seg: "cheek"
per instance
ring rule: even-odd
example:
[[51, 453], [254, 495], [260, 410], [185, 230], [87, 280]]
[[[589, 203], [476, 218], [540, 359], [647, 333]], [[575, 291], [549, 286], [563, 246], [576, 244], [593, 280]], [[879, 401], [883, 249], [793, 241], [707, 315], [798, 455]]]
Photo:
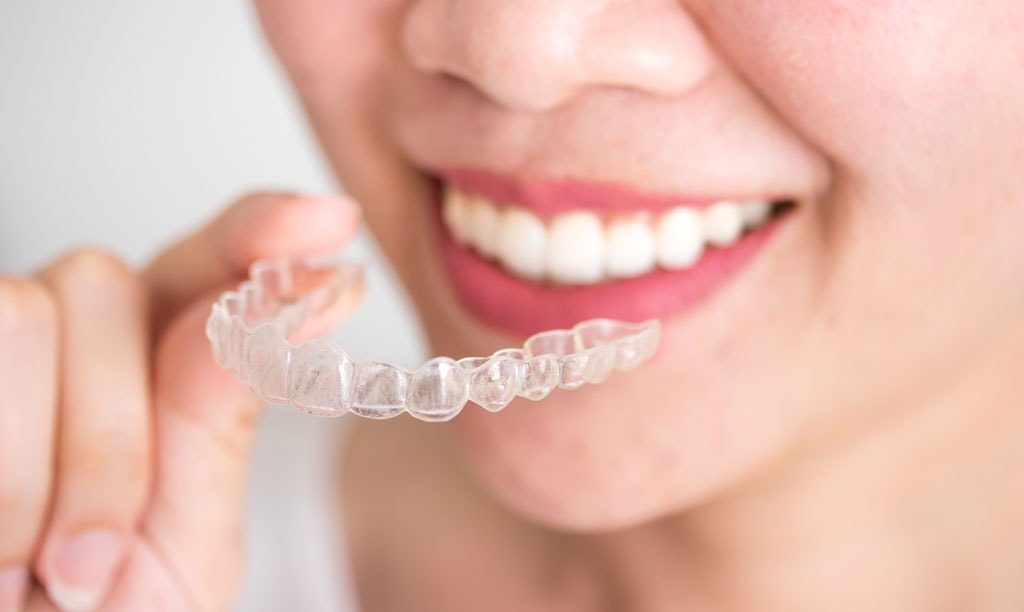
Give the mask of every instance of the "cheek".
[[1018, 233], [1024, 214], [1024, 175], [1018, 167], [1024, 156], [1024, 33], [1024, 2], [994, 0], [983, 5], [965, 0], [781, 0], [774, 2], [717, 0], [707, 3], [703, 21], [722, 50], [776, 111], [828, 157], [834, 168], [833, 196], [826, 206], [828, 239], [835, 257], [850, 259], [850, 252], [876, 270], [886, 267], [891, 278], [934, 275], [936, 259], [953, 275], [991, 266], [1010, 277], [1024, 265]]
[[889, 167], [904, 180], [950, 162], [949, 153], [962, 152], [973, 136], [989, 145], [993, 143], [992, 121], [1011, 107], [993, 108], [998, 100], [1021, 102], [1020, 91], [1008, 92], [1005, 84], [1020, 67], [1019, 30], [1013, 30], [1013, 24], [1021, 24], [1024, 8], [993, 2], [980, 11], [976, 4], [952, 0], [944, 2], [905, 0], [791, 0], [772, 2], [725, 0], [710, 4], [706, 22], [727, 54], [781, 114], [850, 173], [874, 174]]
[[729, 61], [776, 112], [828, 158], [833, 169], [830, 195], [822, 204], [822, 257], [825, 280], [820, 302], [839, 321], [846, 361], [863, 365], [858, 371], [874, 388], [886, 390], [886, 401], [939, 380], [949, 380], [1014, 326], [1019, 326], [1024, 304], [1024, 241], [1020, 237], [1024, 220], [1024, 78], [1024, 3], [1014, 0], [975, 3], [953, 0], [777, 0], [708, 0], [699, 4], [704, 27]]
[[378, 70], [394, 36], [395, 18], [406, 2], [402, 0], [255, 0], [261, 23], [269, 41], [303, 98], [338, 95], [342, 92], [361, 91], [356, 87]]
[[395, 191], [408, 182], [409, 170], [403, 167], [392, 145], [386, 120], [387, 99], [400, 57], [397, 48], [400, 21], [409, 2], [403, 0], [257, 0], [256, 4], [265, 33], [298, 93], [331, 165], [346, 191], [364, 205], [367, 220], [391, 258], [398, 257], [405, 241], [398, 235], [408, 221], [394, 204], [409, 198]]

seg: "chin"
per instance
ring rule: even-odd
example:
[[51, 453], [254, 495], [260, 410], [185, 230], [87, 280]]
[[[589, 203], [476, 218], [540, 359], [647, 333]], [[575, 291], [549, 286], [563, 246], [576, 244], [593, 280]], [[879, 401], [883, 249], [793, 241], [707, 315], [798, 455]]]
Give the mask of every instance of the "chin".
[[[467, 410], [450, 424], [455, 442], [478, 483], [505, 508], [531, 522], [561, 531], [595, 533], [626, 529], [675, 514], [701, 504], [735, 479], [742, 465], [752, 465], [756, 459], [722, 452], [721, 432], [708, 431], [722, 426], [709, 411], [691, 410], [684, 406], [668, 411], [683, 419], [705, 421], [700, 432], [671, 434], [686, 428], [635, 417], [643, 407], [625, 402], [620, 395], [630, 387], [628, 379], [570, 392], [557, 392], [539, 404], [519, 399], [499, 414]], [[655, 419], [664, 411], [656, 409], [648, 412]]]

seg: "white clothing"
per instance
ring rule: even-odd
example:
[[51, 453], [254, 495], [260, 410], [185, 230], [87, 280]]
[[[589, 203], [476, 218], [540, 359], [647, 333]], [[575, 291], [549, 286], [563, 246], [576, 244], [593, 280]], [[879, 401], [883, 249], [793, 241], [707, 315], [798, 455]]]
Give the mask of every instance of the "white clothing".
[[256, 443], [247, 497], [246, 554], [247, 565], [235, 610], [241, 612], [358, 612], [348, 575], [347, 559], [344, 554], [342, 519], [337, 499], [338, 445], [344, 442], [347, 419], [327, 419], [308, 416], [290, 407], [268, 406]]

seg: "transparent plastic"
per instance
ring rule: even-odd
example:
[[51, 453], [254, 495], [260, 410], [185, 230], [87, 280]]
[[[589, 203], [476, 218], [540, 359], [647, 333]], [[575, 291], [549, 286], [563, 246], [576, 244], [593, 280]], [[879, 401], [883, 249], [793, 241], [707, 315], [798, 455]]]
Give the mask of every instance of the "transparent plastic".
[[362, 264], [350, 263], [327, 265], [303, 260], [260, 261], [250, 269], [250, 278], [235, 291], [225, 293], [213, 307], [205, 329], [217, 364], [231, 370], [261, 398], [271, 403], [288, 404], [313, 415], [338, 416], [348, 413], [372, 419], [392, 418], [404, 413], [425, 421], [447, 421], [458, 415], [469, 400], [490, 411], [500, 411], [516, 397], [539, 401], [558, 388], [569, 390], [605, 381], [614, 370], [632, 370], [655, 354], [661, 326], [656, 319], [639, 324], [600, 319], [583, 322], [568, 330], [545, 331], [529, 338], [522, 348], [501, 350], [487, 357], [470, 357], [458, 360], [442, 357], [431, 359], [413, 372], [383, 361], [355, 362], [341, 347], [324, 339], [314, 339], [295, 346], [286, 339], [309, 319], [361, 295], [364, 279]]

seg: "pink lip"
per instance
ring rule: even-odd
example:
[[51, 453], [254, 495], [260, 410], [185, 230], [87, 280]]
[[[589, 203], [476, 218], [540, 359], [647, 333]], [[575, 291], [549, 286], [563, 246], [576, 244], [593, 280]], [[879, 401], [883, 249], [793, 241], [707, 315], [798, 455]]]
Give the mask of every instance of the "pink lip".
[[[738, 194], [718, 196], [644, 193], [616, 185], [591, 183], [572, 180], [547, 180], [532, 182], [521, 182], [478, 169], [456, 168], [442, 171], [441, 176], [449, 183], [464, 190], [482, 195], [494, 202], [521, 206], [542, 217], [549, 217], [574, 209], [586, 209], [611, 212], [658, 211], [677, 206], [707, 207], [716, 202], [726, 200], [743, 201], [753, 199], [765, 199], [765, 195], [742, 197]], [[766, 198], [775, 202], [777, 198]]]
[[[594, 285], [574, 287], [538, 284], [511, 276], [494, 263], [483, 259], [474, 252], [456, 243], [441, 220], [441, 191], [439, 186], [436, 195], [436, 227], [442, 247], [442, 256], [455, 292], [467, 309], [483, 322], [513, 335], [524, 337], [540, 331], [570, 327], [583, 320], [604, 317], [637, 322], [681, 313], [693, 307], [755, 256], [791, 214], [786, 214], [749, 233], [729, 248], [708, 250], [694, 267], [677, 271], [658, 271], [633, 279], [612, 281]], [[555, 195], [570, 192], [578, 194], [572, 207], [583, 207], [579, 196], [600, 193], [605, 206], [613, 210], [629, 210], [642, 200], [650, 211], [650, 199], [633, 195], [623, 201], [607, 200], [608, 188], [589, 190], [584, 186], [552, 184], [544, 188], [530, 187], [527, 192], [530, 204], [549, 209], [564, 205]], [[480, 191], [500, 200], [492, 187], [509, 186], [507, 181], [488, 182]], [[477, 187], [461, 180], [459, 184], [473, 190]], [[519, 192], [514, 192], [517, 197], [508, 199], [522, 203]], [[672, 198], [672, 205], [680, 205], [680, 198]]]

